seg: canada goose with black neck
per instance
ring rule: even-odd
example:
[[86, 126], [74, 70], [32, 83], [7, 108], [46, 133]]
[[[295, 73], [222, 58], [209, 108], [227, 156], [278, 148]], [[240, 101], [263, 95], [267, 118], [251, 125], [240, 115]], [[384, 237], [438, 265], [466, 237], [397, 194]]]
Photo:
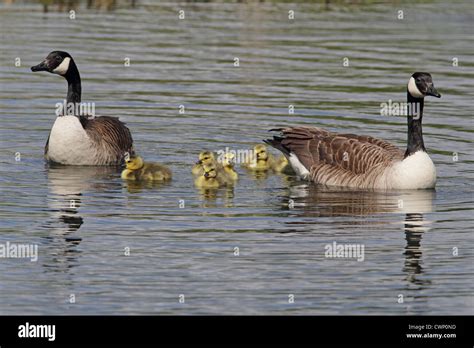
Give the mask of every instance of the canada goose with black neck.
[[369, 136], [333, 133], [321, 128], [313, 127], [292, 127], [276, 129], [282, 134], [264, 141], [282, 151], [299, 178], [330, 186], [376, 189], [426, 189], [435, 187], [436, 181], [436, 169], [424, 146], [422, 131], [422, 123], [424, 104], [424, 98], [428, 96], [441, 97], [433, 85], [432, 77], [429, 73], [417, 72], [410, 77], [407, 88], [407, 99], [410, 111], [407, 116], [408, 130], [407, 150], [403, 151], [396, 146], [386, 141]]
[[67, 79], [68, 87], [66, 102], [68, 106], [67, 110], [75, 110], [71, 113], [63, 110], [64, 114], [59, 114], [51, 130], [45, 149], [45, 157], [48, 161], [68, 165], [117, 165], [123, 163], [123, 154], [127, 152], [133, 152], [133, 141], [129, 129], [118, 118], [107, 116], [81, 115], [76, 112], [77, 106], [81, 101], [81, 78], [77, 67], [71, 55], [62, 51], [53, 51], [38, 65], [31, 67], [32, 72], [45, 71], [59, 75]]

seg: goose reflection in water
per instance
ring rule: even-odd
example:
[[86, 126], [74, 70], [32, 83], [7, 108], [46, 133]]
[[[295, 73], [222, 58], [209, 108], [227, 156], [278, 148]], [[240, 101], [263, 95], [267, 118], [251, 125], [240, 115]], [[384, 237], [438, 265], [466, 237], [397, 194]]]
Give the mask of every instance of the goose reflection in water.
[[[294, 214], [306, 217], [341, 217], [345, 216], [368, 217], [379, 214], [394, 213], [401, 213], [404, 218], [401, 222], [404, 226], [406, 245], [403, 252], [405, 262], [402, 270], [406, 275], [406, 280], [410, 283], [418, 285], [428, 284], [430, 282], [416, 277], [423, 274], [421, 241], [424, 233], [429, 231], [431, 222], [426, 220], [424, 214], [433, 212], [433, 201], [436, 194], [435, 190], [383, 191], [355, 190], [340, 188], [332, 188], [310, 184], [295, 182], [289, 186], [289, 194], [282, 200], [283, 209], [289, 210]], [[350, 225], [361, 225], [385, 223], [375, 219], [357, 219], [350, 222]], [[288, 224], [303, 224], [306, 222], [288, 222]]]
[[[293, 210], [295, 214], [301, 215], [307, 217], [330, 217], [353, 216], [361, 217], [387, 213], [403, 213], [408, 214], [417, 213], [421, 214], [432, 211], [433, 207], [433, 201], [435, 194], [435, 190], [380, 191], [361, 190], [345, 188], [320, 186], [310, 183], [293, 182], [289, 187], [289, 192], [283, 199], [282, 204], [284, 209]], [[360, 223], [367, 224], [367, 220]]]
[[417, 278], [417, 275], [421, 275], [423, 273], [422, 262], [422, 255], [421, 242], [423, 234], [430, 230], [424, 218], [422, 213], [412, 213], [410, 214], [406, 214], [405, 225], [405, 234], [406, 244], [404, 253], [405, 257], [405, 264], [403, 270], [407, 275], [406, 280], [417, 285], [422, 285], [432, 283], [428, 280], [424, 280]]
[[79, 212], [84, 205], [83, 196], [84, 192], [105, 192], [112, 189], [120, 189], [122, 184], [116, 184], [111, 178], [117, 175], [120, 169], [115, 167], [73, 166], [67, 166], [51, 164], [47, 164], [46, 169], [48, 184], [48, 191], [47, 204], [50, 218], [41, 226], [49, 232], [46, 238], [47, 242], [45, 243], [55, 249], [49, 254], [54, 258], [47, 264], [62, 267], [72, 267], [73, 261], [79, 252], [77, 247], [83, 239], [76, 234], [84, 223], [84, 219]]
[[49, 164], [47, 168], [48, 186], [49, 190], [48, 201], [48, 207], [51, 212], [51, 221], [47, 223], [48, 227], [53, 229], [57, 235], [66, 236], [75, 232], [81, 227], [84, 222], [83, 218], [80, 214], [80, 209], [83, 204], [82, 199], [83, 192], [105, 192], [115, 189], [120, 189], [120, 185], [113, 180], [121, 168], [110, 166], [68, 166]]

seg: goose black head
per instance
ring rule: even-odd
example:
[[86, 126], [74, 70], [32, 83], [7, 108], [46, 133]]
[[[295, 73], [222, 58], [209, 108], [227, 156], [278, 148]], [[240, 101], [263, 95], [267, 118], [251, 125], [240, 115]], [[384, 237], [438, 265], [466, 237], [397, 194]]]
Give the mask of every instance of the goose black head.
[[433, 96], [439, 98], [442, 96], [435, 88], [432, 79], [431, 75], [429, 73], [419, 72], [415, 72], [411, 77], [408, 83], [408, 92], [412, 97], [417, 98], [423, 98], [427, 96]]
[[62, 76], [66, 75], [71, 65], [72, 58], [67, 52], [61, 51], [54, 51], [49, 53], [47, 57], [39, 64], [30, 68], [33, 72], [42, 71], [46, 71], [57, 74]]

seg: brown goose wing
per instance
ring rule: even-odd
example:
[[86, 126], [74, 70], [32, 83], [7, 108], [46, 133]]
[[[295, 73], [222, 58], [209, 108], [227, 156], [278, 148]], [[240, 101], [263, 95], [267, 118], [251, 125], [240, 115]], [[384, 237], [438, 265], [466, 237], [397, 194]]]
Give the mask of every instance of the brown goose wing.
[[401, 149], [395, 145], [384, 140], [368, 136], [359, 135], [351, 134], [338, 134], [341, 136], [345, 137], [349, 139], [356, 139], [360, 142], [363, 142], [373, 144], [385, 150], [392, 155], [397, 158], [400, 155]]
[[360, 136], [352, 134], [339, 134], [330, 132], [321, 128], [313, 127], [291, 127], [277, 130], [283, 135], [274, 137], [266, 142], [287, 154], [294, 153], [305, 167], [312, 172], [316, 171], [321, 167], [329, 168], [328, 166], [341, 169], [354, 174], [364, 174], [379, 164], [388, 163], [394, 160], [403, 158], [403, 152], [395, 146], [382, 140], [367, 136]]
[[82, 126], [92, 140], [100, 147], [111, 156], [121, 160], [125, 152], [133, 152], [133, 140], [130, 131], [127, 126], [116, 117], [104, 116], [89, 118], [82, 116], [80, 118]]

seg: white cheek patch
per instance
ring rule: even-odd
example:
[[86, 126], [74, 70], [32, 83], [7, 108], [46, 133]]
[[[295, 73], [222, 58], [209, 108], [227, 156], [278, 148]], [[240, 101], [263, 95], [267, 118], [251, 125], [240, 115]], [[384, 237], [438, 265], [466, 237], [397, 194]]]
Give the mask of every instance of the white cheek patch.
[[63, 75], [67, 73], [69, 67], [70, 61], [70, 59], [71, 58], [67, 57], [61, 62], [61, 64], [53, 70], [53, 73], [60, 74], [58, 75]]
[[424, 98], [424, 96], [420, 91], [416, 85], [415, 79], [412, 77], [411, 77], [408, 84], [408, 90], [410, 94], [414, 97], [419, 98]]

